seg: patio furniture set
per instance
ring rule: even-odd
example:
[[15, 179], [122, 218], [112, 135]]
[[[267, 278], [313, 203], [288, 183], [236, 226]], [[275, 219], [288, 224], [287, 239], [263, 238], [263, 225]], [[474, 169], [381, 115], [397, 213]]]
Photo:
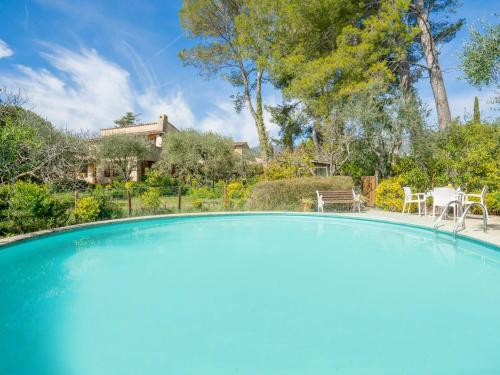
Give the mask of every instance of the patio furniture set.
[[[404, 203], [402, 213], [410, 213], [411, 206], [415, 202], [418, 206], [418, 215], [422, 214], [427, 215], [427, 199], [432, 197], [432, 216], [436, 216], [437, 210], [449, 207], [453, 208], [453, 217], [456, 218], [460, 214], [457, 209], [460, 205], [465, 210], [466, 208], [474, 203], [479, 203], [486, 207], [485, 199], [488, 190], [487, 186], [484, 186], [480, 194], [469, 194], [461, 191], [460, 188], [446, 187], [437, 187], [430, 191], [423, 193], [413, 193], [410, 187], [404, 187]], [[486, 218], [488, 216], [486, 210]], [[452, 204], [455, 202], [459, 204]]]

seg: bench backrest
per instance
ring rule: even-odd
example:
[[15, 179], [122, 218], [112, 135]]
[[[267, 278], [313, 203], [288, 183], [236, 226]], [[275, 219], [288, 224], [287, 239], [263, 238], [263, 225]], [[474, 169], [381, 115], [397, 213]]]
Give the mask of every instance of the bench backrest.
[[317, 195], [326, 203], [331, 202], [352, 202], [354, 199], [353, 191], [351, 190], [344, 190], [342, 191], [317, 191]]

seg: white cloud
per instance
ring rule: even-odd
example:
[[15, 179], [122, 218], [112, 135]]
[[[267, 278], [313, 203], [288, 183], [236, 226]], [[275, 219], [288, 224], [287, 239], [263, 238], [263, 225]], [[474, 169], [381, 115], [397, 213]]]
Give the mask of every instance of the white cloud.
[[96, 130], [102, 127], [110, 126], [110, 122], [120, 116], [127, 110], [133, 110], [133, 93], [129, 84], [129, 75], [127, 71], [101, 58], [95, 50], [85, 50], [80, 53], [76, 53], [60, 48], [53, 48], [51, 52], [43, 55], [51, 64], [57, 72], [52, 72], [45, 69], [36, 70], [22, 65], [17, 66], [17, 73], [8, 75], [6, 79], [6, 85], [11, 88], [20, 89], [27, 98], [35, 111], [48, 119], [58, 126], [71, 129]]
[[196, 121], [195, 116], [184, 97], [182, 91], [176, 91], [173, 95], [159, 96], [153, 89], [147, 93], [137, 97], [138, 106], [141, 108], [141, 118], [145, 120], [151, 118], [155, 118], [160, 114], [166, 114], [168, 117], [170, 122], [179, 128], [192, 128], [196, 127]]
[[[4, 75], [4, 84], [14, 90], [20, 89], [27, 98], [33, 110], [50, 120], [54, 125], [74, 130], [96, 131], [100, 128], [114, 126], [113, 121], [128, 111], [138, 112], [142, 121], [147, 122], [156, 120], [159, 114], [167, 114], [171, 122], [179, 128], [195, 128], [205, 131], [213, 131], [231, 137], [235, 140], [247, 141], [252, 146], [259, 144], [254, 121], [247, 109], [243, 109], [241, 113], [236, 112], [229, 98], [215, 98], [212, 109], [199, 118], [194, 114], [181, 90], [177, 89], [169, 93], [161, 93], [153, 86], [142, 88], [140, 92], [132, 87], [129, 71], [101, 57], [94, 49], [75, 52], [59, 47], [51, 47], [48, 53], [41, 54], [50, 63], [50, 69], [36, 69], [18, 64], [14, 73]], [[266, 111], [265, 118], [271, 136], [277, 136], [278, 128], [270, 122]], [[277, 102], [277, 98], [270, 96], [265, 102], [274, 106]]]
[[13, 52], [11, 48], [10, 49], [6, 42], [0, 39], [0, 59], [8, 57], [13, 55]]
[[[234, 108], [232, 102], [228, 99], [217, 99], [215, 103], [215, 109], [207, 113], [205, 117], [200, 123], [199, 128], [204, 131], [211, 131], [231, 137], [236, 141], [246, 141], [252, 146], [258, 145], [258, 137], [254, 120], [247, 108], [243, 108], [241, 112], [237, 113]], [[266, 110], [264, 118], [271, 137], [276, 137], [279, 128], [274, 124], [270, 122], [270, 116]], [[276, 97], [266, 98], [265, 102], [271, 105], [276, 105]]]
[[52, 48], [50, 53], [42, 54], [54, 69], [50, 71], [46, 69], [34, 69], [18, 64], [16, 73], [5, 76], [5, 84], [12, 89], [21, 89], [36, 112], [52, 121], [57, 126], [77, 130], [81, 129], [95, 131], [103, 127], [108, 127], [113, 125], [112, 121], [120, 117], [125, 111], [135, 111], [142, 114], [141, 118], [145, 121], [154, 121], [160, 113], [166, 113], [174, 124], [178, 123], [190, 127], [194, 126], [194, 116], [184, 98], [182, 92], [178, 92], [173, 95], [161, 97], [153, 89], [144, 94], [139, 94], [132, 88], [128, 72], [119, 66], [104, 59], [94, 50], [87, 50], [77, 53], [61, 48]]

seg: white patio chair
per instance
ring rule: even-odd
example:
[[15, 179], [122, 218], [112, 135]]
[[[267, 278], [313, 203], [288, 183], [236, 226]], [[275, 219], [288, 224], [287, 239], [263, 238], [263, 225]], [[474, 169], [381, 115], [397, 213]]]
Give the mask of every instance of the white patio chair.
[[[436, 212], [436, 208], [442, 207], [443, 209], [450, 202], [458, 199], [458, 195], [457, 191], [453, 188], [447, 187], [439, 187], [432, 190], [433, 206], [432, 216], [435, 216]], [[454, 218], [456, 218], [457, 211], [456, 209], [456, 205], [453, 205]]]
[[404, 197], [404, 203], [403, 207], [402, 214], [404, 214], [407, 203], [408, 205], [408, 210], [407, 212], [409, 215], [410, 211], [412, 202], [413, 203], [417, 203], [418, 205], [418, 211], [419, 217], [421, 214], [421, 204], [425, 205], [424, 206], [424, 214], [426, 211], [426, 197], [425, 193], [413, 193], [411, 192], [411, 188], [407, 186], [403, 187], [403, 188], [405, 196]]
[[463, 201], [464, 209], [465, 209], [470, 205], [475, 202], [478, 202], [482, 204], [486, 207], [486, 216], [489, 220], [489, 216], [487, 211], [486, 202], [486, 195], [488, 191], [488, 187], [484, 186], [480, 194], [464, 194], [463, 197]]

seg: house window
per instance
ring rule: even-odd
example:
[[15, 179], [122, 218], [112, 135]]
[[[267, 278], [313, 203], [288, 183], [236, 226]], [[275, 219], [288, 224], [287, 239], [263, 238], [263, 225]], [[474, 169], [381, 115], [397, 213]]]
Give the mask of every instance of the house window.
[[79, 171], [79, 177], [82, 178], [86, 178], [88, 175], [88, 167], [89, 166], [85, 165], [81, 167]]
[[156, 136], [155, 134], [151, 134], [149, 135], [148, 136], [148, 140], [150, 144], [154, 146], [155, 144], [156, 146]]
[[103, 176], [108, 178], [113, 177], [113, 169], [111, 165], [109, 164], [104, 168], [103, 175]]

